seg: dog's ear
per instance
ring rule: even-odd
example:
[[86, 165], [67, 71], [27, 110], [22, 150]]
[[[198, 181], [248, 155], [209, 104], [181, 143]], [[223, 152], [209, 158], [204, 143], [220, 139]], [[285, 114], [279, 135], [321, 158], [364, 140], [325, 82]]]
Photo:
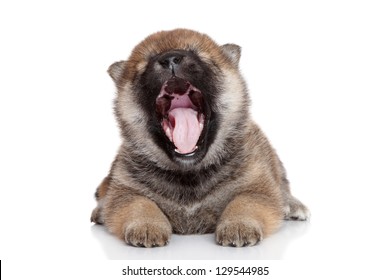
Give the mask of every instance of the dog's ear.
[[118, 85], [120, 80], [121, 80], [125, 66], [126, 61], [120, 61], [113, 63], [108, 69], [107, 71], [115, 83]]
[[241, 47], [235, 44], [224, 44], [226, 45], [222, 45], [221, 48], [224, 53], [230, 60], [235, 66], [238, 66], [241, 54]]

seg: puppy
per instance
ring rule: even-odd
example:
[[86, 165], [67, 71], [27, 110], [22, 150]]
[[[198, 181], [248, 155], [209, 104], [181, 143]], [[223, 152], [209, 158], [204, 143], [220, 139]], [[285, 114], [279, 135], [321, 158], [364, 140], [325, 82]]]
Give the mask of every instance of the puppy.
[[215, 232], [216, 242], [223, 246], [253, 246], [279, 228], [283, 219], [306, 220], [309, 215], [308, 209], [298, 200], [291, 195], [289, 185], [284, 168], [276, 153], [263, 133], [250, 117], [248, 91], [239, 70], [240, 47], [233, 44], [218, 45], [207, 35], [184, 29], [153, 33], [134, 48], [128, 60], [114, 63], [108, 71], [116, 85], [115, 113], [121, 130], [122, 144], [108, 174], [96, 191], [97, 207], [93, 210], [91, 221], [105, 225], [108, 230], [130, 245], [145, 247], [165, 246], [173, 233], [180, 234], [198, 234]]

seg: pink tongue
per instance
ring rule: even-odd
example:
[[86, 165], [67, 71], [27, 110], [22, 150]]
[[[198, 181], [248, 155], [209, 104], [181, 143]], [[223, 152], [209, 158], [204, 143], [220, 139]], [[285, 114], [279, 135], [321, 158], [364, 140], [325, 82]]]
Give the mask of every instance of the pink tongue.
[[[199, 122], [197, 117], [198, 113], [194, 110], [190, 108], [176, 108], [170, 111], [169, 116], [171, 123], [173, 127], [173, 140], [174, 144], [180, 153], [185, 154], [189, 153], [195, 150], [197, 142], [200, 136], [201, 131]], [[173, 117], [174, 121], [171, 121]]]

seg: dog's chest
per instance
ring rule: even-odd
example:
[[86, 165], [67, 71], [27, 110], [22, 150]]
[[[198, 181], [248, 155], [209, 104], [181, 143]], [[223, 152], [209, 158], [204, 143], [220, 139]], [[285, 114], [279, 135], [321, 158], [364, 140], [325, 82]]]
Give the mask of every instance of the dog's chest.
[[174, 232], [180, 234], [209, 233], [214, 232], [217, 221], [221, 213], [216, 207], [209, 207], [200, 203], [189, 206], [172, 209], [167, 212], [168, 217], [172, 225]]
[[193, 203], [189, 205], [181, 205], [178, 203], [170, 201], [163, 203], [159, 203], [160, 208], [168, 218], [173, 228], [174, 233], [183, 234], [194, 234], [211, 233], [215, 231], [216, 224], [223, 211], [228, 201], [224, 199], [215, 199], [209, 198], [199, 202]]

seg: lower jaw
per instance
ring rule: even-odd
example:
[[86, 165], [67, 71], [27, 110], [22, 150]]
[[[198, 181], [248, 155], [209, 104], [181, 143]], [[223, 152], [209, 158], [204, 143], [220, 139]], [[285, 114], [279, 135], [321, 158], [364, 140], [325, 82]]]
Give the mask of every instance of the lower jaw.
[[194, 156], [198, 149], [198, 146], [196, 146], [193, 151], [184, 154], [179, 152], [178, 149], [175, 149], [175, 153], [180, 156], [185, 157], [190, 157]]
[[193, 170], [194, 167], [201, 162], [204, 156], [204, 151], [198, 146], [196, 150], [190, 153], [186, 154], [177, 153], [176, 151], [171, 152], [171, 160], [177, 164], [181, 170]]

